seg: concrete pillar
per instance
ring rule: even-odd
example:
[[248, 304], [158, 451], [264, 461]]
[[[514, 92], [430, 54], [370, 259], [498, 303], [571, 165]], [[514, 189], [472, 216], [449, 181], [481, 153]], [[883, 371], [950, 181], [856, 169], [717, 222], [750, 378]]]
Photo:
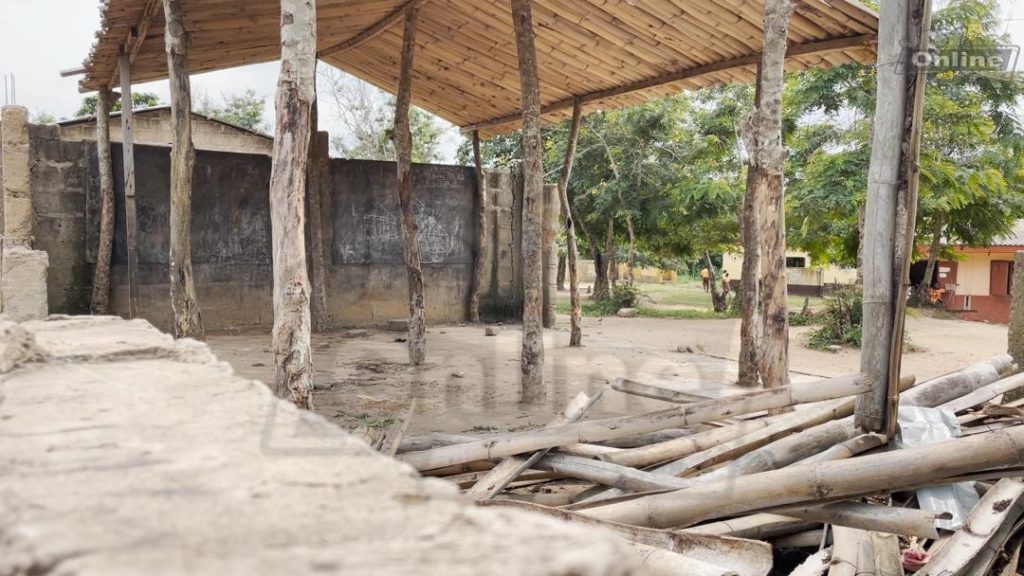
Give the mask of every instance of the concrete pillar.
[[1008, 351], [1019, 366], [1024, 366], [1024, 252], [1016, 252], [1014, 259], [1014, 267], [1012, 281], [1010, 320], [1008, 335]]
[[557, 185], [545, 185], [543, 198], [542, 243], [543, 275], [543, 324], [545, 328], [552, 328], [556, 323], [557, 269], [557, 237], [560, 226], [560, 200]]
[[48, 256], [46, 252], [33, 250], [35, 220], [31, 194], [28, 112], [26, 108], [17, 106], [7, 106], [0, 109], [0, 155], [4, 169], [2, 173], [3, 209], [3, 241], [0, 247], [0, 315], [15, 321], [21, 321], [44, 318], [48, 315], [47, 284]]
[[30, 178], [28, 110], [20, 106], [4, 106], [0, 112], [0, 125], [3, 129], [0, 133], [0, 149], [3, 159], [4, 246], [23, 246], [31, 249], [34, 240], [33, 233], [34, 220], [30, 190]]

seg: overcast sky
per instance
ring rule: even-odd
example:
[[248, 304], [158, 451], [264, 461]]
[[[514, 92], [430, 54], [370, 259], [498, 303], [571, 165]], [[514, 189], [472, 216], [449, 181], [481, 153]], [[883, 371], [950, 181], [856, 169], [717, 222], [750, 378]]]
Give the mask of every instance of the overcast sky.
[[[0, 0], [0, 75], [13, 74], [16, 79], [18, 103], [26, 106], [34, 113], [49, 113], [59, 118], [72, 116], [79, 106], [82, 97], [77, 88], [78, 78], [60, 78], [58, 71], [78, 67], [88, 52], [99, 24], [98, 0]], [[268, 100], [268, 120], [271, 113], [278, 68], [276, 62], [193, 76], [193, 95], [205, 94], [216, 100], [223, 94], [236, 94], [251, 88]], [[1024, 45], [1024, 0], [1001, 0], [1006, 29], [1016, 45]], [[168, 98], [166, 82], [137, 85], [134, 90], [156, 92], [165, 103]], [[459, 135], [453, 130], [446, 135], [444, 150], [448, 160], [452, 160]], [[323, 118], [320, 128], [330, 130], [331, 118]], [[1024, 70], [1024, 57], [1017, 64], [1018, 70]]]

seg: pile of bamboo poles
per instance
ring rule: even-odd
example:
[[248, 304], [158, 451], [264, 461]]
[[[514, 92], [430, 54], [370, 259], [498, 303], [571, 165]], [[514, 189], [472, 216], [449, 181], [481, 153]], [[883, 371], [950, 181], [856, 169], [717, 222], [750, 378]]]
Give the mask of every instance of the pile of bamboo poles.
[[[964, 369], [917, 385], [912, 377], [902, 379], [901, 405], [942, 409], [955, 415], [961, 427], [960, 438], [902, 449], [885, 436], [858, 433], [852, 421], [855, 397], [870, 386], [858, 375], [710, 398], [620, 379], [607, 391], [578, 395], [557, 418], [539, 430], [482, 436], [437, 434], [390, 439], [398, 458], [427, 476], [447, 478], [483, 505], [516, 506], [614, 532], [626, 540], [653, 574], [878, 574], [1016, 574], [1024, 532], [1024, 431], [1024, 400], [1016, 400], [1024, 389], [1024, 374], [1015, 374], [1009, 355], [1001, 355]], [[919, 508], [915, 489], [954, 483], [976, 490], [981, 498], [961, 529], [949, 532], [935, 525], [952, 511]], [[603, 394], [635, 394], [666, 401], [666, 408], [657, 412], [589, 421], [585, 415]]]

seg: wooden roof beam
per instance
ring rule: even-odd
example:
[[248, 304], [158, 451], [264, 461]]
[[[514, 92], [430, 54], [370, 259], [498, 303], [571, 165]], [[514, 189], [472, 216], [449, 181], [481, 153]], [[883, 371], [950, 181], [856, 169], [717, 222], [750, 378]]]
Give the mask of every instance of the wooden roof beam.
[[[123, 51], [128, 57], [128, 64], [134, 63], [136, 57], [141, 50], [153, 21], [156, 16], [162, 9], [162, 0], [147, 0], [143, 8], [142, 14], [137, 24], [129, 29], [129, 32], [125, 40]], [[107, 86], [115, 86], [119, 84], [120, 72], [116, 67]]]
[[[761, 59], [761, 52], [752, 54], [697, 67], [689, 68], [630, 84], [565, 99], [543, 107], [542, 115], [574, 108], [577, 101], [583, 105], [704, 75], [739, 67], [757, 64]], [[872, 33], [794, 45], [790, 46], [787, 52], [787, 58], [851, 48], [868, 44], [874, 41], [876, 37]], [[462, 132], [484, 131], [521, 120], [521, 112], [516, 113], [461, 127]]]
[[325, 57], [337, 54], [357, 47], [377, 37], [393, 25], [402, 20], [410, 9], [418, 9], [430, 0], [410, 0], [389, 14], [379, 21], [350, 39], [344, 41], [320, 51], [317, 56], [321, 59]]

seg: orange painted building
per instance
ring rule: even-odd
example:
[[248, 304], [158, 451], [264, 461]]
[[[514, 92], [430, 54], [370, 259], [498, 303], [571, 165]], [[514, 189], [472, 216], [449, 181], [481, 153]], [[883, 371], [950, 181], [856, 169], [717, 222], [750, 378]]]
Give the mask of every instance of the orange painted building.
[[939, 288], [947, 290], [943, 300], [947, 309], [966, 320], [1000, 323], [1008, 323], [1009, 319], [1015, 252], [1024, 251], [1024, 220], [1019, 220], [1009, 234], [994, 241], [990, 247], [956, 246], [950, 248], [956, 255], [955, 261], [939, 261], [935, 279]]

